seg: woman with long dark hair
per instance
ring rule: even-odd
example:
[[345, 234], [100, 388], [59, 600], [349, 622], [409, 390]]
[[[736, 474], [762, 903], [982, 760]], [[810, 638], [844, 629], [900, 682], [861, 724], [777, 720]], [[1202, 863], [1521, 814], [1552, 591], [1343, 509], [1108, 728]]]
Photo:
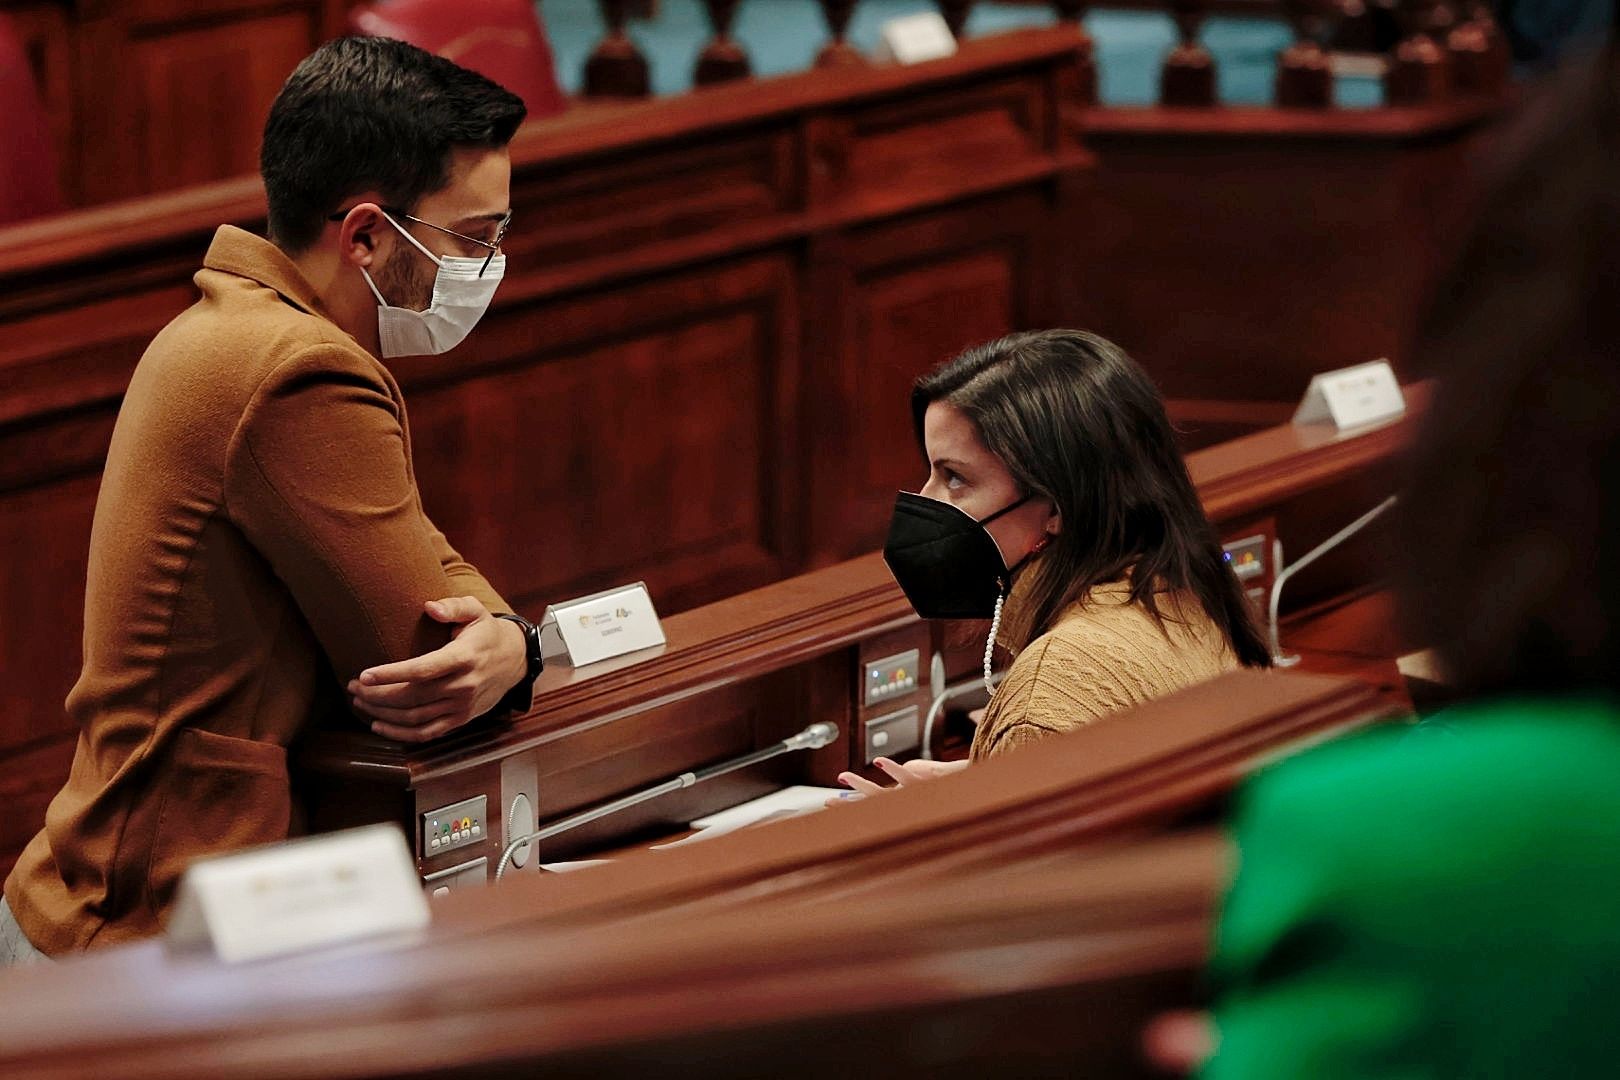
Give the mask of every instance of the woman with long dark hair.
[[[1161, 399], [1145, 372], [1115, 345], [1083, 330], [1016, 333], [967, 351], [919, 380], [912, 393], [912, 415], [930, 472], [920, 494], [900, 493], [885, 555], [918, 614], [932, 618], [991, 618], [992, 636], [1016, 656], [973, 739], [972, 758], [980, 760], [1241, 666], [1268, 666], [1269, 656], [1188, 476]], [[902, 781], [915, 775], [889, 762], [885, 769]]]

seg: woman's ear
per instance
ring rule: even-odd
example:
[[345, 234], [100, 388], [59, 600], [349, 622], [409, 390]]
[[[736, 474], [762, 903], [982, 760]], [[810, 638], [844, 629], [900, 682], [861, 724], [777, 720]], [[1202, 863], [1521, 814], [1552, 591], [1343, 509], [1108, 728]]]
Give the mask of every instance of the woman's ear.
[[1053, 510], [1046, 522], [1044, 528], [1045, 533], [1050, 536], [1056, 536], [1060, 534], [1062, 530], [1061, 514], [1054, 505]]

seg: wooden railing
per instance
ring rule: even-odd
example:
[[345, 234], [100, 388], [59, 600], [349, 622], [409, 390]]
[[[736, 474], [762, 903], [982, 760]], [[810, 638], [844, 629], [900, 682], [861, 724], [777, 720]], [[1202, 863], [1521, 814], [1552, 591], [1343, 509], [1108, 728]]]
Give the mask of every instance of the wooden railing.
[[[1284, 0], [1272, 6], [1287, 18], [1294, 31], [1294, 42], [1278, 55], [1274, 99], [1283, 108], [1321, 108], [1333, 105], [1333, 67], [1323, 43], [1333, 37], [1371, 39], [1376, 32], [1361, 27], [1386, 14], [1400, 27], [1401, 36], [1389, 55], [1383, 90], [1391, 105], [1428, 105], [1465, 95], [1494, 95], [1506, 85], [1510, 63], [1507, 42], [1489, 4], [1479, 0], [1388, 0], [1373, 6], [1358, 2], [1326, 7], [1318, 0]], [[1172, 15], [1180, 39], [1161, 62], [1160, 103], [1169, 106], [1201, 107], [1217, 104], [1217, 60], [1200, 40], [1200, 31], [1214, 3], [1210, 0], [1170, 0], [1160, 5]], [[640, 97], [649, 93], [648, 63], [626, 32], [626, 0], [599, 0], [608, 32], [588, 61], [585, 91], [588, 97]], [[739, 0], [703, 0], [714, 36], [698, 60], [693, 80], [698, 87], [751, 76], [747, 52], [729, 33]], [[845, 37], [859, 0], [819, 0], [832, 41], [817, 57], [817, 66], [850, 67], [869, 62]], [[1093, 41], [1082, 22], [1093, 0], [1051, 0], [1060, 20], [1076, 29], [1077, 86], [1083, 99], [1095, 102], [1097, 79]], [[937, 0], [937, 6], [952, 34], [961, 39], [975, 0]]]
[[[0, 0], [0, 17], [7, 18], [31, 59], [58, 150], [63, 198], [69, 206], [88, 206], [248, 174], [254, 170], [264, 117], [285, 76], [318, 44], [348, 30], [349, 0], [284, 0], [275, 4], [245, 4], [238, 0], [107, 0], [89, 5], [51, 0]], [[1499, 92], [1507, 76], [1507, 45], [1484, 0], [1373, 0], [1341, 5], [1355, 15], [1316, 17], [1319, 0], [1124, 0], [1128, 7], [1169, 10], [1179, 26], [1180, 41], [1162, 61], [1160, 102], [1167, 106], [1208, 107], [1216, 102], [1216, 62], [1200, 40], [1204, 17], [1212, 10], [1287, 15], [1296, 27], [1296, 41], [1278, 56], [1275, 102], [1283, 108], [1323, 108], [1332, 102], [1334, 79], [1321, 43], [1331, 38], [1364, 43], [1392, 37], [1397, 24], [1405, 30], [1387, 53], [1386, 103], [1431, 105]], [[647, 61], [625, 29], [632, 7], [630, 0], [599, 0], [608, 29], [581, 73], [583, 97], [594, 100], [644, 97], [651, 89]], [[707, 0], [713, 35], [693, 71], [693, 86], [705, 87], [749, 77], [753, 66], [744, 46], [729, 31], [738, 0]], [[1082, 20], [1095, 5], [1091, 0], [1051, 0], [1058, 20], [1074, 32], [1074, 63], [1066, 74], [1077, 101], [1096, 100], [1097, 74], [1093, 44]], [[849, 73], [871, 64], [845, 36], [860, 0], [820, 0], [830, 38], [817, 61], [820, 66]], [[973, 7], [971, 0], [940, 0], [939, 8], [959, 31]]]

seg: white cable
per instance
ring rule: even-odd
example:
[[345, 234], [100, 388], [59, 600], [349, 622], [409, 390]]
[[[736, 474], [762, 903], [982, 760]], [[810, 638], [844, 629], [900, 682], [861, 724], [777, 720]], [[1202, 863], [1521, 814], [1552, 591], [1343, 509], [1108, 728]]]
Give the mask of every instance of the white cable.
[[[935, 760], [932, 750], [932, 736], [934, 727], [946, 702], [975, 693], [979, 690], [980, 684], [969, 681], [946, 687], [934, 697], [927, 712], [922, 729], [920, 757], [924, 760]], [[998, 683], [1005, 673], [997, 673], [993, 678]]]
[[[935, 695], [931, 702], [922, 727], [920, 757], [924, 760], [934, 760], [932, 749], [932, 735], [934, 726], [945, 703], [977, 689], [970, 683], [946, 688]], [[998, 680], [993, 670], [993, 654], [1001, 620], [1005, 595], [998, 595], [993, 612], [991, 626], [984, 654], [982, 684], [989, 695], [993, 696]]]

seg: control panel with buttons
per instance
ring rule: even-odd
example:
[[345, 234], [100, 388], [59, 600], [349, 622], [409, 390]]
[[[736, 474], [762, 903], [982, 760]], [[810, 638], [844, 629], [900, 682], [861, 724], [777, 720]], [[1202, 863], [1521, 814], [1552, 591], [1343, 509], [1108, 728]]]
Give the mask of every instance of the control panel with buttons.
[[863, 704], [868, 706], [911, 693], [917, 689], [919, 676], [920, 650], [913, 649], [865, 663], [863, 674]]
[[1279, 566], [1280, 553], [1277, 549], [1275, 520], [1267, 518], [1239, 524], [1223, 537], [1223, 554], [1227, 564], [1242, 585], [1245, 595], [1257, 617], [1263, 622], [1267, 619], [1269, 594]]
[[421, 851], [426, 858], [482, 842], [487, 827], [486, 816], [487, 797], [482, 795], [423, 814]]
[[1261, 534], [1226, 542], [1223, 546], [1224, 559], [1237, 577], [1243, 581], [1265, 576], [1267, 571], [1266, 559], [1269, 537]]

